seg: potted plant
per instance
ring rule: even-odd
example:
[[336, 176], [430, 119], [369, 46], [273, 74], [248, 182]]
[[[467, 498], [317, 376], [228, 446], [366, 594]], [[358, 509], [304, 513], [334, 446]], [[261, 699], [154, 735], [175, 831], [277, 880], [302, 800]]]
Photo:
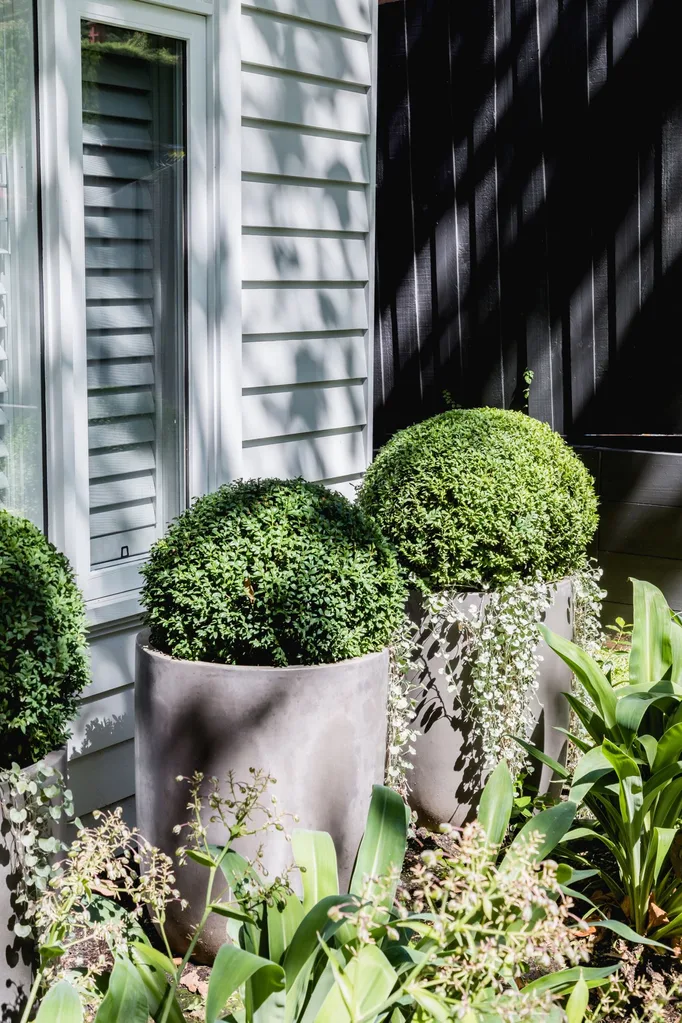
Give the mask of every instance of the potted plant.
[[55, 830], [69, 799], [60, 788], [66, 769], [66, 743], [69, 725], [76, 712], [78, 698], [90, 678], [85, 649], [85, 607], [68, 561], [30, 521], [0, 509], [0, 731], [3, 740], [0, 755], [0, 1005], [2, 1020], [11, 1019], [20, 1009], [30, 985], [33, 962], [31, 910], [35, 895], [47, 884], [51, 857], [61, 845]]
[[[151, 552], [142, 595], [148, 629], [138, 637], [136, 680], [136, 784], [138, 825], [153, 844], [172, 856], [178, 843], [173, 829], [182, 823], [187, 810], [176, 776], [245, 777], [256, 764], [278, 780], [278, 800], [284, 808], [296, 807], [303, 827], [331, 832], [338, 850], [341, 883], [347, 882], [364, 823], [366, 800], [373, 784], [383, 781], [386, 738], [389, 642], [403, 614], [406, 587], [394, 553], [372, 521], [341, 495], [318, 484], [270, 479], [234, 483], [202, 498], [176, 520]], [[204, 881], [198, 865], [191, 862], [178, 871], [179, 887], [190, 908], [184, 913], [173, 907], [167, 929], [176, 948], [184, 947], [203, 895]], [[282, 833], [267, 839], [264, 861], [274, 874], [287, 867], [290, 851]], [[202, 936], [200, 955], [210, 959], [224, 939], [224, 927], [214, 920]], [[225, 841], [220, 820], [209, 824], [213, 842]]]
[[[399, 432], [380, 452], [366, 475], [359, 497], [359, 506], [378, 523], [414, 583], [408, 609], [415, 628], [418, 655], [412, 678], [418, 682], [410, 788], [412, 805], [428, 827], [443, 822], [459, 824], [472, 817], [483, 777], [499, 759], [506, 759], [515, 774], [523, 765], [523, 753], [512, 737], [532, 738], [555, 759], [560, 759], [564, 736], [554, 728], [568, 726], [568, 706], [561, 693], [570, 690], [571, 671], [555, 661], [541, 662], [539, 624], [542, 619], [557, 633], [572, 637], [572, 576], [587, 569], [586, 548], [597, 526], [597, 504], [592, 479], [576, 455], [550, 427], [519, 412], [484, 408], [453, 410]], [[549, 785], [553, 773], [547, 767], [539, 781], [541, 791]]]

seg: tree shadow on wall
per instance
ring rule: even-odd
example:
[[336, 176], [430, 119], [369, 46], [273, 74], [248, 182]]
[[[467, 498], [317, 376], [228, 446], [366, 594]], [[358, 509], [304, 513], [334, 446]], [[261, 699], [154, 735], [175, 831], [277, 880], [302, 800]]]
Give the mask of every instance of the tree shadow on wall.
[[[677, 343], [677, 326], [682, 318], [682, 80], [677, 72], [677, 12], [669, 5], [624, 1], [568, 0], [559, 7], [530, 0], [487, 0], [475, 5], [456, 5], [443, 0], [405, 0], [380, 6], [377, 252], [377, 345], [375, 355], [375, 446], [399, 429], [445, 409], [444, 389], [464, 406], [522, 406], [523, 371], [533, 369], [529, 413], [545, 420], [577, 446], [621, 449], [624, 458], [611, 462], [609, 486], [628, 531], [602, 528], [599, 552], [608, 552], [607, 585], [623, 592], [626, 575], [645, 572], [679, 600], [676, 561], [682, 553], [674, 532], [661, 533], [659, 508], [646, 508], [634, 519], [628, 501], [682, 509], [682, 444], [681, 346]], [[668, 453], [669, 484], [645, 485], [652, 463], [636, 451]], [[653, 557], [651, 535], [658, 535], [663, 545]]]
[[521, 374], [527, 366], [535, 371], [530, 410], [576, 441], [594, 433], [679, 432], [682, 408], [676, 379], [682, 366], [682, 352], [671, 334], [682, 313], [680, 250], [682, 202], [682, 84], [675, 70], [673, 12], [664, 5], [639, 5], [623, 0], [606, 5], [569, 0], [555, 21], [533, 3], [464, 5], [410, 0], [380, 8], [378, 250], [380, 343], [375, 366], [376, 428], [378, 442], [409, 422], [443, 409], [442, 390], [446, 387], [463, 406], [485, 403], [510, 406], [519, 395]]

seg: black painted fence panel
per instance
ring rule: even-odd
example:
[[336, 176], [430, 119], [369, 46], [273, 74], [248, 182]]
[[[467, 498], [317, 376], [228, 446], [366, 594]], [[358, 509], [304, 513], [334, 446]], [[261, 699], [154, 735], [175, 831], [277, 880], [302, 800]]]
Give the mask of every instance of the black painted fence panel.
[[525, 407], [523, 371], [534, 371], [528, 410], [564, 434], [596, 469], [604, 508], [598, 546], [615, 610], [627, 604], [627, 575], [639, 573], [663, 584], [671, 601], [682, 608], [682, 78], [679, 55], [682, 4], [673, 0], [396, 0], [380, 5], [377, 242], [377, 341], [375, 353], [375, 445], [379, 446], [398, 429], [457, 404]]

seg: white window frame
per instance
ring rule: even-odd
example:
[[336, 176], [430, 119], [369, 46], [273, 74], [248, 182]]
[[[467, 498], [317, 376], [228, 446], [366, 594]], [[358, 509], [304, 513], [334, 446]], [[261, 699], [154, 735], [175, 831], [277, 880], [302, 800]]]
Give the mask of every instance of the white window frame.
[[29, 33], [25, 41], [25, 56], [31, 56], [27, 78], [14, 84], [30, 91], [25, 101], [26, 120], [17, 139], [5, 149], [5, 174], [8, 253], [1, 257], [5, 261], [0, 281], [5, 274], [9, 277], [8, 293], [2, 297], [6, 322], [0, 334], [0, 344], [7, 348], [7, 360], [0, 361], [0, 378], [4, 378], [9, 390], [0, 403], [0, 412], [9, 413], [7, 426], [0, 426], [0, 440], [6, 442], [13, 434], [12, 414], [7, 407], [8, 395], [34, 409], [34, 415], [24, 422], [36, 432], [36, 441], [28, 457], [20, 453], [18, 467], [14, 461], [16, 454], [12, 443], [4, 467], [10, 479], [26, 473], [37, 480], [35, 501], [27, 501], [22, 487], [17, 494], [11, 486], [0, 505], [29, 518], [41, 529], [44, 524], [45, 502], [45, 482], [43, 477], [44, 429], [42, 401], [41, 332], [41, 314], [37, 290], [40, 274], [40, 248], [37, 194], [39, 172], [37, 138], [37, 97], [33, 48], [36, 29], [34, 12], [28, 4], [23, 13]]
[[48, 527], [50, 538], [69, 556], [86, 597], [91, 625], [108, 627], [139, 614], [140, 559], [95, 570], [90, 569], [85, 321], [80, 21], [87, 19], [179, 38], [187, 45], [188, 149], [187, 221], [188, 225], [187, 366], [188, 381], [186, 490], [191, 499], [241, 475], [241, 193], [239, 0], [75, 0], [38, 0], [40, 135], [43, 211]]

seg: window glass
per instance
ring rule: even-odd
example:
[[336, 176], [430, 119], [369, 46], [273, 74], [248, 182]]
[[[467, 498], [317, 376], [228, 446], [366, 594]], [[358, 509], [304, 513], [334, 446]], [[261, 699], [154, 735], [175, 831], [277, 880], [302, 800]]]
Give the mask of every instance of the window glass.
[[42, 382], [40, 343], [40, 290], [38, 248], [38, 202], [37, 183], [33, 6], [30, 0], [0, 0], [0, 504], [29, 517], [39, 526], [43, 525]]
[[95, 568], [144, 555], [183, 505], [184, 475], [184, 365], [186, 304], [185, 267], [185, 43], [151, 34], [84, 20], [82, 27], [83, 155], [85, 232], [91, 564]]

